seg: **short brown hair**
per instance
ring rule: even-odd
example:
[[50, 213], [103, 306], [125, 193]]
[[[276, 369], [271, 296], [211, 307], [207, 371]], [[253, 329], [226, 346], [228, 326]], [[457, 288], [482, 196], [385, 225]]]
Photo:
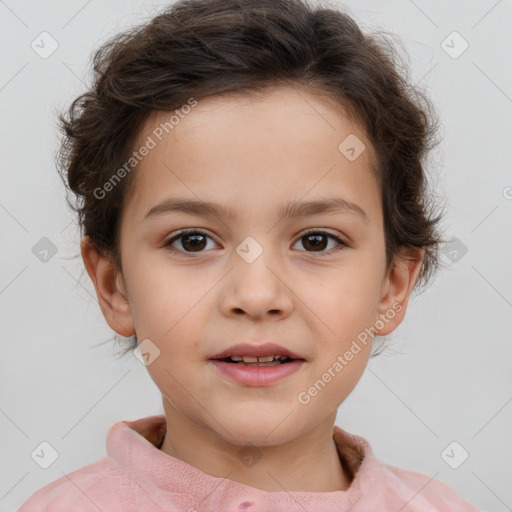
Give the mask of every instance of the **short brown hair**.
[[306, 0], [179, 0], [151, 20], [115, 36], [97, 50], [93, 58], [94, 80], [89, 90], [74, 100], [66, 116], [59, 114], [60, 128], [64, 136], [58, 158], [58, 169], [68, 190], [74, 194], [76, 202], [67, 201], [78, 215], [82, 235], [89, 237], [101, 254], [107, 255], [122, 269], [119, 238], [119, 220], [135, 173], [130, 173], [102, 198], [96, 193], [129, 158], [141, 129], [151, 112], [157, 110], [170, 111], [181, 107], [192, 97], [197, 100], [227, 94], [259, 92], [276, 85], [295, 85], [328, 96], [362, 126], [376, 156], [374, 172], [380, 188], [383, 206], [387, 265], [406, 249], [424, 248], [422, 265], [415, 287], [425, 286], [439, 265], [440, 238], [436, 228], [442, 214], [436, 216], [424, 168], [425, 156], [439, 141], [436, 137], [439, 122], [428, 96], [409, 83], [407, 69], [399, 70], [399, 54], [384, 34], [364, 35], [352, 17], [338, 9], [308, 4]]

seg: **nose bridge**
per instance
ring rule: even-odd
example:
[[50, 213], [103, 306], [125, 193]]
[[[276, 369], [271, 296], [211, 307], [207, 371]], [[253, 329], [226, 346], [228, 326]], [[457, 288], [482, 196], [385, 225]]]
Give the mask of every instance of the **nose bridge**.
[[[262, 235], [256, 235], [260, 241], [258, 241], [254, 236], [250, 235], [245, 237], [236, 248], [236, 252], [241, 259], [247, 264], [250, 265], [259, 260], [261, 265], [268, 257], [269, 251], [270, 250], [268, 241], [269, 237], [263, 239]], [[261, 257], [264, 253], [266, 253], [266, 257], [262, 258]]]
[[234, 258], [235, 270], [238, 279], [249, 280], [252, 286], [261, 284], [268, 292], [269, 288], [275, 288], [278, 280], [274, 272], [269, 269], [279, 266], [274, 257], [274, 251], [270, 243], [270, 237], [261, 235], [248, 235], [236, 248], [236, 257]]

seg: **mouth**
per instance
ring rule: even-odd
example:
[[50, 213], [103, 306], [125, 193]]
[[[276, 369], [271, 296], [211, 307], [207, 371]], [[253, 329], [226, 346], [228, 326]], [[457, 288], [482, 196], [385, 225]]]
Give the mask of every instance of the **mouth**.
[[260, 343], [249, 342], [236, 344], [219, 352], [212, 355], [209, 359], [240, 365], [266, 365], [271, 366], [283, 364], [288, 364], [293, 361], [305, 361], [301, 354], [292, 351], [286, 347], [272, 342]]
[[304, 359], [298, 358], [296, 359], [281, 355], [272, 355], [268, 356], [259, 357], [239, 356], [231, 356], [215, 359], [211, 359], [240, 366], [255, 366], [259, 367], [276, 366], [292, 363], [295, 361], [304, 361]]

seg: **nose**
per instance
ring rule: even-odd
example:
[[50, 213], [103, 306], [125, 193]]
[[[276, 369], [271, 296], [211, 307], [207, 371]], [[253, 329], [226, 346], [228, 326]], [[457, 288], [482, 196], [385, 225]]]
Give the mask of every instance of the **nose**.
[[293, 293], [290, 288], [290, 284], [286, 282], [286, 277], [275, 261], [265, 257], [265, 250], [258, 258], [251, 262], [236, 254], [233, 258], [233, 267], [226, 277], [221, 299], [221, 308], [224, 315], [235, 316], [246, 315], [253, 319], [259, 319], [267, 317], [273, 317], [281, 319], [289, 315], [292, 309], [292, 299]]

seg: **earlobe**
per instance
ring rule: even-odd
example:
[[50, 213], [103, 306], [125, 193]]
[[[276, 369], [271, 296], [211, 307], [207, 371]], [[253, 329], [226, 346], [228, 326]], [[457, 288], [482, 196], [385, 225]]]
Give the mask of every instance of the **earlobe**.
[[379, 315], [376, 321], [381, 320], [380, 324], [384, 323], [384, 327], [379, 329], [377, 335], [382, 336], [386, 335], [395, 330], [402, 321], [405, 315], [410, 295], [418, 277], [422, 264], [424, 253], [423, 249], [409, 250], [405, 256], [398, 257], [396, 263], [388, 271], [383, 282], [382, 293], [378, 310]]
[[81, 242], [81, 252], [85, 267], [90, 278], [95, 288], [100, 308], [107, 322], [112, 329], [119, 334], [126, 337], [132, 336], [135, 332], [133, 318], [128, 300], [124, 278], [114, 263], [106, 257], [100, 254], [87, 235]]

